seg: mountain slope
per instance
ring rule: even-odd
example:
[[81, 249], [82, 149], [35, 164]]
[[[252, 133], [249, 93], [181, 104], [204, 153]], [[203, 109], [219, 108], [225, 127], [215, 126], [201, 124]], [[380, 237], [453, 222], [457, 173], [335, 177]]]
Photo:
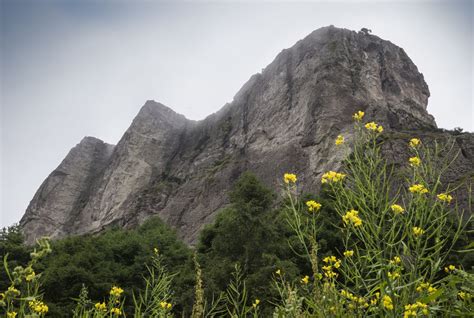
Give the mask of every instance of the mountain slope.
[[[177, 229], [179, 235], [188, 243], [194, 243], [202, 226], [212, 221], [216, 211], [227, 203], [227, 193], [240, 173], [250, 169], [271, 187], [277, 187], [282, 173], [289, 171], [297, 173], [306, 191], [318, 191], [320, 177], [326, 170], [339, 168], [343, 154], [334, 145], [335, 136], [342, 133], [350, 138], [352, 127], [351, 115], [358, 110], [365, 111], [367, 117], [384, 125], [388, 133], [403, 139], [415, 134], [429, 136], [430, 140], [451, 138], [449, 134], [436, 130], [435, 120], [426, 110], [428, 99], [430, 93], [421, 73], [401, 48], [376, 36], [330, 26], [315, 31], [289, 49], [285, 49], [260, 73], [252, 76], [235, 96], [233, 101], [202, 121], [190, 121], [160, 103], [148, 100], [115, 148], [98, 141], [84, 140], [70, 152], [64, 161], [45, 181], [31, 202], [20, 223], [29, 242], [42, 235], [61, 236], [96, 232], [112, 225], [132, 227], [155, 214]], [[453, 174], [451, 183], [464, 176], [472, 176], [474, 140], [473, 134], [464, 134], [457, 137], [456, 149], [462, 153], [456, 167], [460, 174]], [[397, 137], [387, 151], [398, 159]]]

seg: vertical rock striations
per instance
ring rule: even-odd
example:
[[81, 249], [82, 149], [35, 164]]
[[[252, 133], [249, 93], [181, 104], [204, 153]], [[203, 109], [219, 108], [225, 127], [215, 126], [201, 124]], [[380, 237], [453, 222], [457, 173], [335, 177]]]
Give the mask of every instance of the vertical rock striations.
[[[328, 169], [338, 169], [343, 155], [334, 146], [334, 139], [340, 132], [350, 136], [352, 127], [351, 115], [358, 110], [364, 110], [367, 116], [383, 124], [389, 134], [403, 133], [407, 135], [437, 131], [434, 119], [426, 110], [429, 91], [421, 73], [401, 48], [375, 36], [330, 26], [315, 31], [289, 49], [284, 50], [259, 74], [253, 75], [235, 96], [233, 101], [202, 121], [190, 121], [163, 105], [152, 101], [146, 103], [120, 141], [114, 148], [97, 140], [83, 142], [73, 149], [61, 165], [48, 177], [31, 202], [21, 222], [29, 242], [42, 235], [48, 234], [54, 237], [95, 232], [114, 224], [127, 227], [134, 226], [152, 215], [158, 215], [175, 228], [184, 240], [193, 244], [202, 225], [211, 222], [217, 210], [226, 204], [228, 190], [242, 171], [252, 170], [267, 184], [277, 188], [282, 172], [290, 171], [298, 173], [306, 191], [318, 191], [320, 175]], [[466, 175], [472, 175], [474, 160], [472, 154], [474, 139], [473, 134], [464, 134], [457, 145], [463, 160], [459, 169]], [[397, 143], [386, 151], [393, 154]], [[438, 132], [440, 138], [448, 135]]]

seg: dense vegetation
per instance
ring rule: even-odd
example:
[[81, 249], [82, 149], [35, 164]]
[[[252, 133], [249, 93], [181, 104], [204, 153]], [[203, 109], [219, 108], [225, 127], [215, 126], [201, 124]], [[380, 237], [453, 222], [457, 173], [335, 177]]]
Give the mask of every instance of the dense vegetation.
[[[157, 218], [153, 218], [136, 230], [112, 229], [100, 235], [73, 237], [51, 242], [52, 252], [36, 264], [35, 270], [42, 273], [44, 300], [48, 303], [51, 316], [58, 317], [70, 317], [75, 304], [72, 299], [78, 297], [83, 284], [88, 288], [90, 297], [97, 300], [102, 300], [112, 285], [127, 286], [125, 293], [126, 299], [126, 308], [132, 304], [132, 292], [144, 287], [143, 275], [146, 271], [145, 265], [150, 263], [154, 248], [158, 248], [163, 256], [165, 266], [181, 274], [174, 277], [174, 284], [176, 310], [181, 310], [187, 306], [192, 306], [192, 290], [194, 282], [194, 270], [192, 262], [192, 254], [188, 247], [177, 239], [175, 233]], [[8, 259], [22, 260], [18, 264], [25, 265], [29, 257], [30, 249], [21, 244], [20, 235], [18, 228], [14, 227], [5, 231], [0, 244], [0, 252], [2, 256], [9, 252]], [[3, 270], [0, 290], [5, 290], [10, 284]], [[13, 269], [17, 264], [9, 264]]]
[[[424, 148], [420, 140], [412, 138], [408, 146], [413, 154], [408, 163], [405, 177], [393, 183], [395, 173], [381, 156], [378, 138], [384, 129], [373, 122], [362, 125], [363, 112], [354, 114], [357, 139], [342, 172], [329, 171], [323, 175], [321, 197], [299, 194], [296, 175], [288, 173], [283, 178], [283, 195], [280, 200], [252, 174], [246, 173], [237, 181], [230, 195], [230, 204], [217, 215], [214, 223], [205, 227], [194, 251], [179, 241], [174, 233], [155, 217], [135, 230], [112, 229], [100, 235], [73, 237], [52, 242], [43, 239], [35, 252], [22, 244], [22, 237], [17, 227], [4, 229], [0, 238], [0, 254], [7, 257], [0, 279], [0, 310], [12, 318], [30, 311], [40, 318], [46, 314], [57, 317], [115, 317], [124, 314], [137, 317], [169, 317], [173, 316], [212, 317], [221, 316], [244, 317], [285, 317], [440, 316], [464, 316], [473, 312], [474, 277], [472, 273], [472, 236], [470, 216], [458, 217], [452, 194], [454, 190], [440, 184], [440, 174], [446, 167], [436, 167], [436, 153]], [[347, 148], [343, 136], [337, 136], [336, 145]], [[19, 297], [24, 293], [31, 295], [35, 300]]]

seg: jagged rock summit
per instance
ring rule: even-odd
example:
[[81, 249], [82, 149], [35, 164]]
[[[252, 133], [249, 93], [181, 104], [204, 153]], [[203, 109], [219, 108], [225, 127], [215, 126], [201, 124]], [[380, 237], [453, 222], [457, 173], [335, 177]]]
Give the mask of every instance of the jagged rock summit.
[[[157, 102], [147, 101], [117, 145], [113, 146], [91, 137], [84, 138], [42, 184], [27, 209], [20, 223], [29, 243], [44, 235], [55, 237], [98, 232], [113, 225], [132, 227], [153, 215], [158, 215], [177, 230], [179, 235], [189, 244], [195, 241], [202, 226], [212, 221], [217, 211], [227, 203], [227, 192], [241, 173], [248, 170], [253, 171], [268, 185], [276, 189], [283, 173], [288, 171], [297, 173], [305, 191], [318, 191], [321, 174], [330, 169], [338, 169], [343, 155], [334, 145], [335, 136], [342, 133], [350, 139], [352, 127], [351, 115], [358, 110], [365, 111], [367, 117], [383, 124], [388, 132], [407, 132], [405, 137], [427, 135], [431, 138], [446, 137], [446, 133], [437, 132], [433, 117], [426, 112], [429, 90], [421, 74], [402, 48], [365, 32], [356, 32], [331, 26], [318, 29], [290, 48], [284, 50], [260, 73], [252, 76], [230, 102], [217, 112], [200, 121], [192, 121]], [[473, 134], [463, 134], [456, 147], [463, 150], [457, 172], [472, 174], [474, 145]], [[387, 152], [398, 153], [396, 141]]]

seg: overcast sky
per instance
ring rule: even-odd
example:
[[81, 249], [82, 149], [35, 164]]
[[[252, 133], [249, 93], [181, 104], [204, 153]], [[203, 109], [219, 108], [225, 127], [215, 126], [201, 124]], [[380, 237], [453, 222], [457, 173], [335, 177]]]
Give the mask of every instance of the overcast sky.
[[202, 119], [228, 102], [252, 74], [259, 72], [280, 52], [319, 27], [331, 25], [357, 30], [367, 26], [375, 34], [402, 47], [424, 75], [431, 92], [428, 108], [440, 127], [451, 128], [459, 126], [474, 131], [473, 98], [473, 1], [394, 1], [362, 2], [350, 1], [297, 3], [293, 2], [233, 2], [217, 3], [193, 2], [181, 3], [141, 1], [43, 1], [1, 0], [0, 68], [1, 126], [1, 227], [18, 222], [37, 189], [50, 172], [56, 168], [71, 148], [85, 136], [94, 136], [115, 145], [146, 100], [151, 99], [161, 102], [190, 119]]

